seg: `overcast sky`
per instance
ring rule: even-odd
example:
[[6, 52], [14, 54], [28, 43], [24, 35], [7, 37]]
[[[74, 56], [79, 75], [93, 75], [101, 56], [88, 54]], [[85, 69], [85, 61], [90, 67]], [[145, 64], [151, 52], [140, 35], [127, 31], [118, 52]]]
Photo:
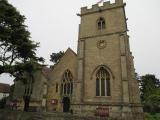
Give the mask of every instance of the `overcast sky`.
[[[40, 46], [38, 49], [37, 54], [45, 58], [47, 64], [50, 64], [49, 61], [50, 54], [53, 52], [65, 51], [68, 47], [72, 48], [75, 52], [77, 51], [78, 29], [78, 25], [80, 22], [80, 18], [76, 14], [80, 12], [80, 8], [86, 6], [90, 6], [97, 3], [99, 1], [97, 0], [42, 0], [9, 0], [10, 3], [14, 5], [17, 9], [22, 14], [26, 17], [26, 24], [28, 28], [31, 33], [32, 40], [37, 41], [35, 42], [40, 42]], [[136, 72], [142, 75], [149, 73], [155, 74], [160, 79], [160, 73], [159, 75], [160, 67], [160, 25], [160, 0], [124, 0], [126, 3], [126, 12], [128, 19], [128, 25], [130, 40], [131, 51], [133, 52], [134, 60], [135, 64]], [[13, 83], [11, 79], [5, 75], [1, 75], [0, 82], [3, 82], [11, 84]], [[111, 0], [112, 3], [115, 0]]]

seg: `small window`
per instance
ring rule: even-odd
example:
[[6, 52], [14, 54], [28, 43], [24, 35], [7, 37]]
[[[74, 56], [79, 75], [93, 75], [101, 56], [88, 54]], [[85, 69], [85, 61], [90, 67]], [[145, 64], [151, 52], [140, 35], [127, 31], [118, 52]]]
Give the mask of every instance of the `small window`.
[[71, 83], [71, 95], [73, 92], [73, 83]]
[[63, 84], [61, 84], [61, 88], [60, 92], [61, 96], [63, 93]]
[[106, 29], [105, 28], [105, 19], [101, 17], [98, 19], [97, 27], [98, 25], [98, 30]]
[[58, 91], [58, 83], [56, 83], [56, 94]]

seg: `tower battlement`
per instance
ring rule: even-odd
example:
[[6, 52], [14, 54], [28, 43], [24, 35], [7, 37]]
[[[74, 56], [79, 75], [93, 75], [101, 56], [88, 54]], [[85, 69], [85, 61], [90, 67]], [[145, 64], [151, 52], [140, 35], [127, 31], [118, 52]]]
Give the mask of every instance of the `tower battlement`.
[[81, 15], [83, 15], [93, 13], [98, 11], [102, 11], [108, 9], [116, 8], [117, 7], [123, 6], [126, 4], [122, 2], [124, 1], [122, 0], [115, 0], [115, 3], [110, 3], [110, 1], [104, 2], [102, 6], [99, 6], [99, 4], [96, 4], [92, 5], [92, 9], [91, 7], [90, 9], [86, 7], [82, 7], [81, 10]]

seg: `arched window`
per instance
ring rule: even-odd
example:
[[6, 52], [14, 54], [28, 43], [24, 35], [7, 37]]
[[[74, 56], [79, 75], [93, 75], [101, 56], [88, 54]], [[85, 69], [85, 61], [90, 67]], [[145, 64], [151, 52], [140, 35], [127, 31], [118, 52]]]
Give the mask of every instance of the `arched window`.
[[99, 30], [105, 29], [105, 19], [101, 17], [98, 19], [97, 25]]
[[73, 87], [73, 77], [70, 71], [68, 70], [66, 70], [63, 75], [63, 77], [61, 85], [61, 95], [72, 95]]
[[107, 70], [103, 67], [101, 67], [98, 71], [96, 75], [96, 96], [110, 96], [110, 76]]

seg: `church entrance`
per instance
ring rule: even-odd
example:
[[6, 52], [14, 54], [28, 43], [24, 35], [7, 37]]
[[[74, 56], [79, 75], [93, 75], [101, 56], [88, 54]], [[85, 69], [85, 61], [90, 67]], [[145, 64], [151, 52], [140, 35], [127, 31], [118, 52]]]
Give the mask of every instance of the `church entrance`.
[[62, 103], [63, 101], [63, 112], [69, 112], [70, 108], [70, 101], [69, 97], [64, 97]]

